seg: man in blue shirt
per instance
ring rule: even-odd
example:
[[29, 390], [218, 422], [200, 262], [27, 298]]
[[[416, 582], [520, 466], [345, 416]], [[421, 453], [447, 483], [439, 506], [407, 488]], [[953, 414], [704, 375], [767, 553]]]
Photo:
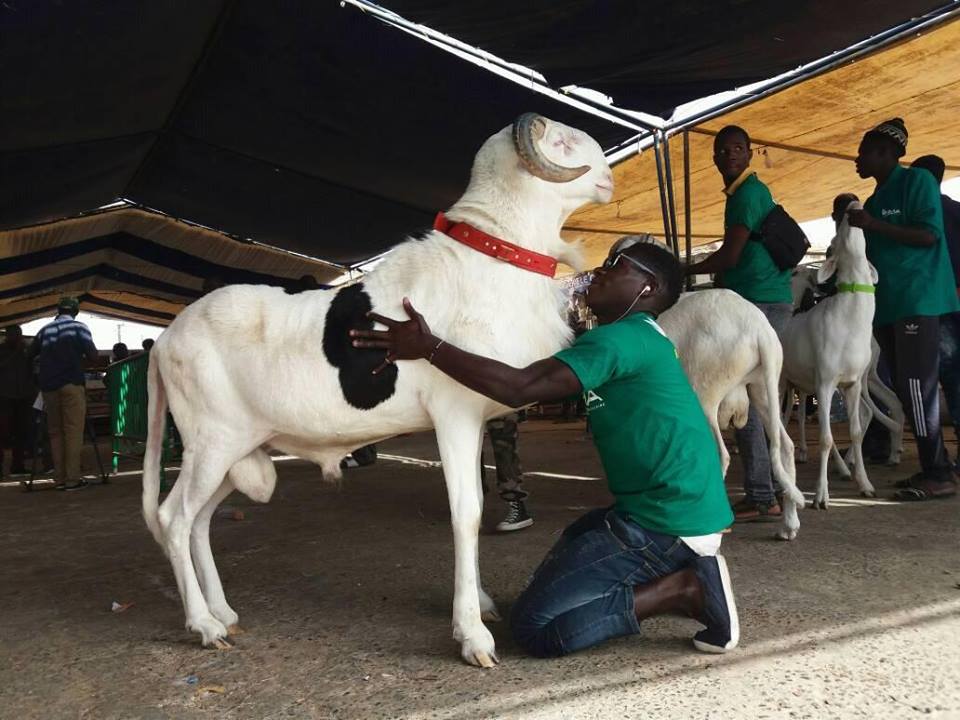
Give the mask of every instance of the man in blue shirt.
[[98, 355], [88, 327], [75, 319], [79, 311], [79, 301], [72, 297], [60, 298], [55, 320], [41, 328], [34, 341], [31, 351], [31, 357], [39, 356], [39, 384], [43, 397], [55, 470], [57, 489], [76, 489], [83, 486], [81, 471], [81, 455], [86, 408], [84, 361], [94, 362]]

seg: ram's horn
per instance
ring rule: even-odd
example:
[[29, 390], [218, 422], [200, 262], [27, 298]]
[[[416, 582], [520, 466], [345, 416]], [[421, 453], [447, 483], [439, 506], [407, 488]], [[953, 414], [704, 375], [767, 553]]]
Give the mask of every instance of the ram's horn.
[[524, 113], [513, 124], [513, 139], [516, 151], [524, 167], [533, 175], [547, 181], [559, 183], [572, 181], [581, 176], [590, 170], [590, 165], [585, 165], [574, 168], [564, 167], [553, 162], [543, 155], [537, 144], [546, 132], [546, 119], [534, 113]]

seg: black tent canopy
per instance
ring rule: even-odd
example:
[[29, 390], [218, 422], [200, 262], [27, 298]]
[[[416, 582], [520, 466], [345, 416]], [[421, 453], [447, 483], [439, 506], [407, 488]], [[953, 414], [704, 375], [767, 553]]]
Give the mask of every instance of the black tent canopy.
[[380, 4], [413, 22], [420, 23], [514, 63], [539, 71], [553, 88], [578, 84], [611, 96], [618, 106], [668, 117], [677, 105], [772, 77], [852, 45], [906, 21], [945, 6], [945, 0], [869, 0], [865, 2], [843, 3], [806, 0], [773, 3], [768, 0], [695, 0], [691, 2], [618, 0], [587, 2], [579, 0], [531, 0], [522, 4], [509, 0], [383, 0]]
[[86, 211], [120, 197], [171, 215], [344, 265], [368, 259], [430, 224], [436, 211], [449, 205], [464, 187], [474, 153], [484, 139], [528, 108], [584, 128], [606, 146], [623, 141], [633, 130], [586, 115], [456, 58], [437, 48], [330, 0], [272, 5], [243, 1], [57, 3], [40, 0], [1, 7], [0, 67], [7, 68], [0, 105], [0, 227], [9, 228]]
[[[239, 243], [249, 239], [347, 267], [375, 256], [422, 229], [463, 190], [474, 153], [484, 139], [529, 109], [582, 128], [609, 149], [634, 137], [638, 129], [597, 116], [495, 74], [338, 0], [303, 0], [267, 5], [249, 0], [81, 1], [35, 0], [0, 4], [0, 231], [76, 216], [118, 199], [226, 233]], [[841, 48], [942, 5], [943, 0], [872, 0], [850, 6], [819, 0], [782, 4], [745, 0], [652, 3], [557, 0], [507, 4], [504, 0], [383, 0], [387, 9], [542, 72], [554, 89], [573, 82], [611, 94], [619, 106], [666, 114], [675, 104], [772, 75]], [[17, 275], [0, 271], [0, 289], [17, 295]], [[182, 282], [196, 289], [206, 266], [199, 262]], [[189, 253], [192, 241], [182, 239], [179, 249]]]

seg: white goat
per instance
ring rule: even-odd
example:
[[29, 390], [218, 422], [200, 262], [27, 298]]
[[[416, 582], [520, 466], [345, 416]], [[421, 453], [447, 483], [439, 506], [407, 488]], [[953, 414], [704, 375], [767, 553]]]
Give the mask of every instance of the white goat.
[[[563, 293], [555, 281], [472, 249], [436, 229], [402, 244], [361, 283], [335, 290], [289, 295], [274, 287], [233, 285], [216, 291], [187, 307], [155, 342], [149, 365], [149, 431], [144, 466], [143, 513], [150, 530], [170, 558], [184, 605], [187, 629], [200, 633], [204, 645], [224, 647], [239, 617], [226, 602], [209, 544], [209, 521], [217, 505], [235, 488], [257, 501], [268, 501], [277, 477], [266, 446], [319, 463], [326, 478], [340, 478], [339, 461], [353, 449], [400, 433], [435, 428], [449, 497], [455, 552], [453, 635], [466, 662], [490, 668], [497, 660], [493, 637], [482, 622], [499, 618], [496, 607], [480, 585], [477, 547], [482, 501], [479, 467], [484, 421], [509, 410], [455, 382], [423, 360], [398, 363], [375, 377], [370, 372], [384, 359], [384, 352], [352, 348], [348, 330], [370, 326], [367, 310], [402, 318], [401, 298], [408, 297], [426, 316], [437, 333], [458, 346], [520, 367], [552, 354], [570, 342]], [[445, 213], [448, 219], [579, 267], [579, 252], [560, 239], [559, 230], [572, 212], [589, 202], [608, 203], [613, 191], [613, 175], [599, 145], [585, 133], [528, 113], [487, 140], [476, 155], [466, 193]], [[158, 466], [165, 413], [168, 403], [184, 443], [180, 478], [158, 509]]]
[[[878, 276], [866, 257], [863, 231], [850, 225], [845, 215], [832, 244], [833, 254], [821, 266], [817, 277], [821, 283], [836, 273], [838, 293], [823, 300], [810, 310], [793, 316], [782, 333], [784, 353], [783, 374], [788, 398], [792, 398], [792, 387], [817, 397], [820, 426], [820, 469], [814, 507], [827, 508], [829, 501], [827, 473], [829, 458], [834, 445], [829, 416], [832, 398], [838, 387], [844, 393], [849, 419], [854, 478], [864, 496], [873, 497], [876, 493], [867, 476], [862, 456], [862, 418], [859, 409], [864, 390], [863, 383], [871, 364], [872, 323], [875, 307], [873, 288]], [[847, 207], [861, 208], [861, 204], [854, 202]]]
[[737, 428], [745, 426], [751, 402], [758, 411], [769, 439], [772, 472], [784, 494], [784, 526], [777, 532], [780, 539], [793, 540], [799, 529], [798, 507], [803, 507], [804, 499], [795, 482], [794, 446], [781, 421], [779, 409], [779, 382], [782, 360], [781, 345], [774, 329], [760, 310], [734, 292], [727, 290], [707, 290], [684, 294], [675, 306], [662, 314], [657, 321], [677, 348], [681, 362], [704, 410], [715, 436], [725, 475], [731, 461], [720, 430], [732, 424]]
[[[871, 338], [871, 360], [866, 374], [861, 382], [861, 427], [865, 430], [874, 418], [890, 432], [890, 454], [885, 462], [889, 466], [899, 465], [901, 459], [905, 416], [899, 397], [881, 380], [878, 370], [881, 349], [875, 338]], [[799, 308], [806, 290], [814, 291], [818, 284], [816, 268], [802, 267], [795, 272], [792, 281], [793, 303], [795, 308]], [[797, 392], [798, 406], [799, 445], [797, 449], [797, 462], [805, 463], [808, 457], [805, 428], [806, 422], [806, 402], [809, 395], [794, 388]], [[850, 469], [853, 465], [853, 450], [849, 447], [845, 457], [841, 457], [835, 445], [830, 452], [842, 477], [850, 477]], [[792, 397], [788, 392], [784, 423], [788, 426], [792, 408]], [[874, 401], [875, 396], [887, 407], [887, 414], [880, 410]]]

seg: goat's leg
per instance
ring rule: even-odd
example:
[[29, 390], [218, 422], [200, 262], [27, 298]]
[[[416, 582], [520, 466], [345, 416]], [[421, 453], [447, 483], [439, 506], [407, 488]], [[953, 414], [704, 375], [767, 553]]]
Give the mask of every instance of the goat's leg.
[[862, 453], [863, 428], [860, 409], [861, 397], [861, 380], [858, 380], [843, 390], [848, 407], [854, 410], [848, 410], [851, 446], [854, 464], [853, 469], [853, 475], [862, 495], [866, 497], [876, 497], [875, 490], [868, 478], [866, 471]]
[[447, 487], [453, 529], [455, 556], [455, 581], [453, 611], [453, 636], [461, 645], [461, 655], [466, 662], [483, 667], [493, 667], [498, 661], [493, 637], [482, 622], [479, 600], [480, 586], [478, 572], [478, 539], [481, 511], [479, 487], [479, 447], [481, 419], [461, 416], [450, 417], [451, 413], [446, 413], [443, 422], [437, 424], [436, 434]]
[[[159, 518], [165, 544], [165, 549], [172, 566], [185, 611], [187, 629], [201, 634], [203, 645], [223, 649], [231, 647], [226, 626], [210, 612], [198, 581], [190, 551], [192, 529], [196, 518], [222, 485], [225, 474], [235, 459], [224, 455], [222, 451], [196, 452], [191, 448], [185, 450], [180, 475], [174, 487], [159, 509]], [[202, 446], [206, 450], [210, 445], [204, 442]]]
[[817, 509], [827, 509], [829, 502], [828, 479], [828, 466], [833, 445], [833, 439], [830, 421], [830, 403], [836, 388], [832, 383], [825, 383], [818, 386], [817, 391], [820, 447], [819, 446], [820, 461], [818, 481], [813, 507]]
[[[481, 577], [479, 565], [479, 554], [478, 551], [475, 555], [476, 574], [478, 586], [478, 598], [481, 615], [481, 619], [485, 622], [500, 622], [502, 618], [497, 608], [495, 603], [484, 590], [481, 583]], [[478, 481], [476, 486], [479, 506], [482, 514], [484, 498], [482, 477], [478, 473]], [[479, 467], [482, 461], [482, 450], [485, 432], [482, 428], [478, 445], [478, 456], [475, 464]]]
[[210, 611], [215, 618], [225, 625], [229, 634], [237, 634], [239, 630], [238, 625], [238, 615], [227, 603], [210, 545], [209, 528], [211, 519], [217, 507], [235, 489], [228, 476], [197, 515], [191, 531], [191, 553], [193, 562], [204, 598]]

